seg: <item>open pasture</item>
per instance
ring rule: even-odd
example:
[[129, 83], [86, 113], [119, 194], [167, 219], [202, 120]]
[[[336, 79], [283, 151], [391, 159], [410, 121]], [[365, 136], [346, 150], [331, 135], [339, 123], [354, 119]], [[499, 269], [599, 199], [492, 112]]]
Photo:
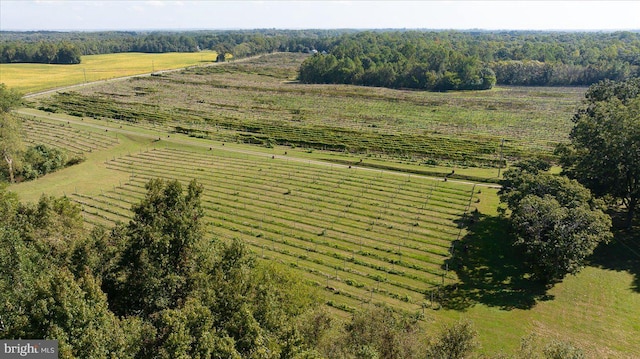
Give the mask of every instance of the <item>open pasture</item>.
[[290, 162], [283, 158], [265, 159], [235, 154], [156, 149], [107, 161], [106, 167], [129, 174], [129, 181], [95, 196], [74, 193], [71, 197], [82, 206], [86, 221], [95, 224], [108, 224], [129, 219], [129, 208], [144, 195], [144, 184], [152, 178], [198, 179], [205, 187], [204, 202], [210, 234], [221, 239], [240, 238], [251, 246], [259, 256], [280, 261], [291, 266], [311, 282], [326, 289], [328, 304], [347, 311], [369, 302], [385, 302], [399, 308], [414, 310], [431, 305], [426, 296], [429, 291], [445, 282], [455, 281], [454, 276], [443, 269], [444, 260], [448, 257], [451, 243], [465, 233], [461, 222], [474, 203], [473, 186], [424, 179], [408, 175], [397, 175], [339, 166], [327, 168]]
[[25, 64], [0, 64], [0, 83], [4, 83], [8, 87], [24, 93], [29, 93], [66, 86], [121, 77], [179, 68], [201, 64], [215, 62], [217, 53], [208, 51], [196, 53], [167, 53], [157, 54], [135, 53], [125, 53], [82, 56], [82, 63], [75, 65]]
[[438, 93], [340, 85], [302, 85], [295, 81], [297, 68], [306, 55], [285, 53], [269, 55], [241, 63], [231, 63], [224, 66], [190, 68], [180, 72], [88, 87], [42, 100], [35, 106], [52, 111], [58, 111], [97, 118], [110, 118], [138, 124], [150, 123], [197, 137], [230, 140], [267, 146], [279, 144], [316, 149], [324, 149], [354, 153], [364, 156], [383, 156], [433, 164], [497, 167], [502, 156], [510, 160], [536, 155], [550, 157], [556, 143], [565, 141], [571, 126], [570, 120], [584, 93], [585, 88], [527, 88], [503, 87], [488, 91], [469, 91], [450, 93]]

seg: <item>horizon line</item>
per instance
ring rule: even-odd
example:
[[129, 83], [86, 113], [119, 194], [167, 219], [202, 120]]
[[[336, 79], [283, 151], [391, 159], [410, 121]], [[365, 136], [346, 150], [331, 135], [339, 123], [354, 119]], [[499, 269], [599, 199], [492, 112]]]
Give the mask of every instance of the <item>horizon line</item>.
[[304, 30], [355, 30], [359, 31], [374, 30], [397, 30], [420, 31], [460, 31], [464, 32], [475, 31], [493, 32], [494, 31], [513, 31], [546, 32], [617, 32], [623, 31], [636, 32], [640, 32], [640, 28], [620, 28], [612, 29], [608, 28], [594, 29], [580, 29], [576, 28], [570, 29], [555, 28], [543, 29], [526, 29], [504, 28], [489, 29], [483, 28], [430, 28], [408, 27], [352, 27], [317, 28], [315, 27], [304, 28], [284, 27], [280, 28], [276, 27], [257, 27], [255, 28], [113, 28], [91, 29], [0, 29], [0, 32], [88, 32], [121, 31], [125, 32], [136, 31], [172, 31], [176, 32], [197, 31], [246, 31], [269, 30], [297, 31]]

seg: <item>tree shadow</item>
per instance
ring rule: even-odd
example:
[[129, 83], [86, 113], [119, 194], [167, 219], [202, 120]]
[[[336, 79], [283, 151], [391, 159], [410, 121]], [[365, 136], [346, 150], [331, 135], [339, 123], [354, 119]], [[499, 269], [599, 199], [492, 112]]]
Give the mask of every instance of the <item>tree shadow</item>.
[[[640, 293], [640, 224], [637, 220], [632, 229], [613, 229], [614, 237], [609, 243], [600, 244], [596, 249], [590, 259], [590, 265], [601, 268], [618, 271], [626, 271], [633, 275], [634, 279], [631, 285], [631, 289], [636, 292]], [[614, 214], [612, 216], [614, 224], [614, 228], [621, 228], [623, 220]]]
[[439, 301], [443, 308], [460, 310], [464, 310], [478, 303], [507, 310], [518, 309], [531, 309], [538, 301], [554, 299], [546, 293], [550, 286], [533, 278], [524, 260], [524, 255], [511, 244], [508, 222], [504, 218], [492, 216], [487, 216], [475, 213], [469, 221], [470, 225], [467, 230], [467, 235], [454, 243], [453, 255], [445, 263], [445, 267], [455, 272], [459, 279], [457, 283], [445, 286], [440, 292]]

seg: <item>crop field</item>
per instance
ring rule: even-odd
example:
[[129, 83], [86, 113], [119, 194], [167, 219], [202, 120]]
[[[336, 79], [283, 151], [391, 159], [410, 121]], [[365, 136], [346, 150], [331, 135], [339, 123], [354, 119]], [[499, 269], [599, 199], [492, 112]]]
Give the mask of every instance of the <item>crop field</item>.
[[[172, 149], [153, 149], [105, 161], [106, 168], [125, 173], [129, 180], [111, 189], [103, 189], [99, 195], [88, 195], [77, 191], [69, 196], [81, 206], [87, 223], [111, 226], [118, 221], [126, 221], [131, 217], [130, 207], [143, 197], [145, 183], [152, 178], [197, 179], [206, 187], [204, 202], [210, 235], [221, 239], [240, 238], [264, 258], [278, 260], [299, 270], [311, 283], [324, 287], [329, 294], [327, 304], [346, 311], [352, 311], [358, 306], [372, 302], [385, 302], [395, 307], [413, 311], [432, 306], [428, 294], [438, 286], [455, 280], [454, 272], [446, 272], [444, 262], [449, 256], [452, 243], [465, 234], [462, 221], [476, 203], [474, 186], [427, 179], [407, 174], [402, 175], [337, 165], [320, 166], [291, 161], [285, 156], [264, 158], [221, 151], [201, 150], [197, 152]], [[118, 143], [117, 138], [99, 132], [82, 130], [63, 122], [57, 123], [25, 116], [23, 127], [28, 142], [43, 143], [77, 153], [107, 150]]]
[[339, 151], [373, 157], [380, 156], [405, 159], [427, 164], [491, 167], [502, 166], [501, 157], [512, 160], [533, 155], [551, 157], [555, 144], [564, 141], [571, 127], [571, 118], [584, 92], [585, 88], [499, 88], [489, 91], [473, 91], [450, 93], [435, 93], [337, 85], [302, 85], [295, 82], [296, 70], [305, 56], [300, 54], [274, 54], [245, 62], [213, 67], [195, 67], [184, 71], [83, 88], [44, 99], [32, 105], [45, 110], [95, 118], [110, 118], [141, 126], [162, 126], [168, 131], [185, 133], [197, 137], [240, 142], [269, 146], [277, 144], [315, 149]]
[[200, 153], [168, 149], [156, 149], [106, 161], [107, 168], [128, 173], [130, 180], [95, 197], [75, 192], [71, 197], [82, 206], [86, 221], [93, 224], [111, 224], [129, 219], [131, 205], [139, 201], [145, 192], [144, 185], [151, 178], [196, 179], [205, 186], [204, 202], [210, 234], [221, 239], [239, 238], [250, 245], [259, 256], [280, 261], [293, 267], [315, 285], [321, 286], [328, 291], [327, 304], [348, 311], [368, 302], [385, 302], [396, 307], [414, 311], [431, 304], [426, 295], [439, 285], [456, 279], [444, 270], [444, 260], [448, 257], [451, 244], [465, 233], [461, 222], [474, 203], [473, 186], [430, 180], [408, 175], [398, 175], [339, 166], [327, 168], [290, 162], [284, 157], [268, 159], [232, 156], [222, 151]]
[[83, 56], [79, 65], [19, 64], [0, 64], [0, 83], [4, 83], [9, 87], [24, 93], [28, 93], [65, 86], [140, 74], [185, 67], [214, 62], [216, 58], [216, 52], [201, 52], [197, 53], [167, 53], [159, 54], [125, 53]]
[[91, 132], [73, 128], [63, 123], [54, 125], [50, 122], [46, 122], [34, 118], [22, 117], [22, 124], [23, 130], [25, 133], [25, 142], [29, 144], [40, 144], [42, 143], [62, 149], [72, 154], [77, 155], [89, 153], [96, 151], [109, 149], [119, 143], [117, 138], [99, 133]]

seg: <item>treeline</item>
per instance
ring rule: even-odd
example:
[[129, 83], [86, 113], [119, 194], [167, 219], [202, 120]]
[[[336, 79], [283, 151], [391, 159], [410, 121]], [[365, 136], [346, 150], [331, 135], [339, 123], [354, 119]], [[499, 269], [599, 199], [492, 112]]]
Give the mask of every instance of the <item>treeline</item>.
[[450, 31], [434, 32], [410, 31], [406, 32], [365, 32], [338, 35], [330, 44], [322, 43], [318, 55], [307, 60], [300, 69], [300, 81], [307, 83], [343, 83], [401, 88], [411, 88], [435, 90], [490, 88], [494, 83], [512, 85], [588, 85], [605, 79], [622, 80], [640, 74], [640, 34], [635, 32], [588, 33], [584, 32], [463, 32]]
[[323, 52], [304, 61], [299, 72], [299, 80], [304, 83], [336, 83], [399, 88], [408, 88], [443, 91], [450, 90], [471, 90], [490, 89], [496, 82], [495, 73], [481, 62], [479, 58], [436, 41], [427, 41], [415, 32], [379, 33], [366, 32], [353, 35], [345, 35], [339, 38], [328, 54]]
[[497, 83], [507, 85], [540, 86], [569, 86], [590, 85], [605, 80], [611, 80], [620, 81], [634, 76], [638, 76], [638, 66], [633, 66], [628, 63], [617, 61], [608, 62], [604, 61], [597, 64], [581, 65], [557, 63], [549, 63], [536, 60], [507, 60], [490, 63], [490, 66], [496, 74], [497, 78]]
[[[54, 36], [29, 38], [31, 41], [18, 40], [8, 41], [0, 45], [0, 63], [35, 63], [58, 64], [79, 64], [83, 55], [129, 52], [160, 53], [171, 52], [194, 52], [200, 50], [193, 37], [161, 34], [153, 34], [142, 37], [133, 35], [125, 36], [115, 33], [113, 37], [103, 36], [89, 36], [78, 38], [72, 38], [61, 41]], [[35, 39], [39, 40], [35, 42], [31, 42]]]
[[56, 64], [78, 64], [81, 60], [81, 50], [76, 46], [68, 42], [41, 42], [33, 43], [11, 42], [0, 45], [0, 63], [33, 63]]
[[[296, 52], [309, 51], [309, 49], [324, 46], [320, 40], [335, 36], [340, 32], [332, 30], [298, 30], [294, 31], [276, 30], [254, 30], [250, 31], [202, 31], [180, 32], [122, 32], [118, 31], [100, 32], [2, 32], [2, 40], [0, 40], [0, 63], [18, 63], [22, 62], [41, 63], [79, 63], [81, 55], [89, 55], [131, 52], [158, 53], [175, 52], [195, 52], [203, 50], [212, 50], [232, 54], [236, 57], [243, 57], [261, 53], [267, 53], [277, 51], [292, 51]], [[68, 57], [66, 52], [72, 52], [74, 56]], [[58, 55], [56, 50], [67, 51]]]

